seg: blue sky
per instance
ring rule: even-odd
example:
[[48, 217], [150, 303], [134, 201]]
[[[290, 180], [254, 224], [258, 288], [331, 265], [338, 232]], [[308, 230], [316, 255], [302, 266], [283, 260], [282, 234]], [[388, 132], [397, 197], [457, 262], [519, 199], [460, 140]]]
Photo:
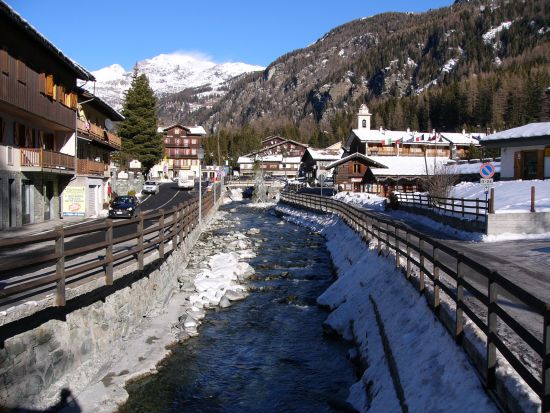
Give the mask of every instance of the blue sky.
[[7, 0], [8, 4], [66, 54], [89, 70], [95, 70], [117, 63], [129, 70], [138, 61], [163, 53], [190, 52], [206, 55], [217, 63], [232, 61], [266, 66], [281, 55], [312, 43], [334, 27], [355, 19], [388, 11], [424, 11], [450, 5], [454, 0], [423, 0], [419, 1], [403, 0], [278, 0], [273, 2], [245, 0], [94, 0], [81, 2], [64, 0]]

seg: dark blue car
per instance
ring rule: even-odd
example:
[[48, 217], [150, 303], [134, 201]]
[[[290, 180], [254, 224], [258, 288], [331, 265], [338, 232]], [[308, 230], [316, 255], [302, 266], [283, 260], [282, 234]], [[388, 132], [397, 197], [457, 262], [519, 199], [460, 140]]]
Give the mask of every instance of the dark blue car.
[[136, 216], [139, 212], [139, 200], [134, 196], [129, 195], [125, 196], [119, 196], [114, 199], [111, 203], [109, 207], [109, 218], [120, 218], [124, 217], [131, 218]]

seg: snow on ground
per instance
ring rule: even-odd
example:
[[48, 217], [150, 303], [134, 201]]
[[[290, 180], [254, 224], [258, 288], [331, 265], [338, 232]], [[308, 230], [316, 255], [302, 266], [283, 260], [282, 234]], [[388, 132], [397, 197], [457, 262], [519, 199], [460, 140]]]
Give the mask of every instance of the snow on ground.
[[[530, 213], [531, 186], [535, 186], [535, 211], [540, 212], [550, 212], [550, 181], [534, 180], [525, 181], [521, 180], [501, 181], [494, 182], [495, 194], [495, 213]], [[517, 233], [513, 234], [507, 233], [496, 235], [489, 235], [459, 230], [421, 215], [403, 211], [387, 211], [388, 214], [395, 218], [428, 226], [440, 232], [445, 232], [458, 239], [474, 241], [491, 242], [525, 239], [550, 239], [550, 233], [533, 234]], [[340, 192], [333, 197], [334, 199], [367, 209], [375, 211], [384, 211], [386, 206], [386, 199], [373, 194], [364, 193]], [[461, 182], [452, 189], [450, 196], [454, 198], [477, 199], [485, 199], [485, 188], [478, 183], [472, 182]]]
[[494, 412], [498, 411], [482, 387], [471, 363], [465, 354], [434, 316], [425, 300], [395, 267], [395, 263], [391, 260], [377, 255], [376, 251], [367, 247], [360, 238], [335, 216], [312, 214], [279, 205], [278, 209], [286, 214], [289, 221], [307, 226], [322, 233], [325, 237], [335, 265], [338, 269], [338, 280], [317, 299], [320, 304], [328, 306], [333, 310], [326, 322], [346, 339], [356, 339], [362, 356], [369, 364], [361, 379], [350, 390], [349, 402], [360, 411], [401, 411], [391, 378], [369, 295], [374, 299], [378, 307], [398, 370], [409, 411], [416, 412], [426, 411], [465, 412]]

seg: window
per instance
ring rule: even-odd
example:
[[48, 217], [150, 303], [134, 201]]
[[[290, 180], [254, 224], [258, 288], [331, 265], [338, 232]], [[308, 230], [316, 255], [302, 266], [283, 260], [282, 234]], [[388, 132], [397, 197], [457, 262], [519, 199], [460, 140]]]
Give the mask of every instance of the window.
[[180, 129], [179, 128], [175, 128], [174, 133], [177, 135], [181, 134], [180, 133]]
[[0, 71], [5, 75], [9, 75], [9, 56], [6, 50], [0, 50]]
[[168, 145], [170, 141], [169, 138], [165, 138], [164, 141], [165, 144]]
[[189, 144], [189, 139], [183, 139], [183, 144], [184, 146], [188, 146]]
[[197, 143], [197, 139], [191, 139], [191, 143], [192, 145], [196, 145]]
[[191, 153], [192, 155], [196, 155], [197, 154], [197, 150], [195, 149], [191, 149]]
[[354, 163], [353, 166], [353, 173], [361, 173], [361, 165], [358, 163]]
[[176, 141], [175, 139], [176, 145], [180, 145], [181, 140], [180, 139], [176, 139]]

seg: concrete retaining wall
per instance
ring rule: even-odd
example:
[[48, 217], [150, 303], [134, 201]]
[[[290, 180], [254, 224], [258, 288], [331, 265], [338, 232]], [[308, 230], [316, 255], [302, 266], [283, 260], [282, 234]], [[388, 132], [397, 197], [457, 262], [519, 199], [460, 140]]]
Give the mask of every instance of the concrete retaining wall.
[[538, 234], [550, 232], [550, 212], [536, 212], [534, 213], [527, 213], [489, 214], [488, 216], [487, 235], [496, 235], [506, 233], [519, 233]]
[[[101, 288], [89, 289], [84, 295], [73, 298], [73, 305], [80, 300], [89, 303], [63, 315], [64, 320], [49, 319], [37, 327], [7, 339], [0, 351], [0, 406], [11, 407], [20, 406], [37, 408], [43, 408], [56, 401], [63, 384], [69, 380], [73, 391], [86, 386], [93, 378], [100, 366], [108, 362], [124, 345], [125, 338], [147, 318], [160, 314], [175, 292], [179, 291], [178, 276], [187, 265], [189, 252], [200, 236], [201, 228], [197, 227], [178, 248], [165, 261], [152, 263], [143, 271], [134, 271], [125, 275], [115, 274], [115, 284], [102, 295]], [[67, 307], [72, 307], [69, 301]]]

